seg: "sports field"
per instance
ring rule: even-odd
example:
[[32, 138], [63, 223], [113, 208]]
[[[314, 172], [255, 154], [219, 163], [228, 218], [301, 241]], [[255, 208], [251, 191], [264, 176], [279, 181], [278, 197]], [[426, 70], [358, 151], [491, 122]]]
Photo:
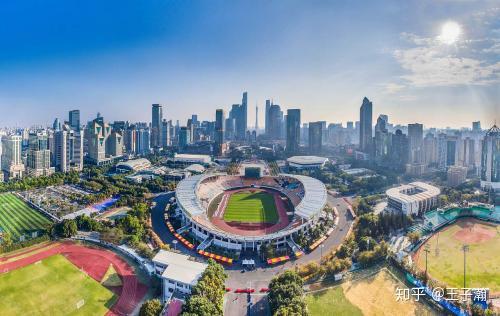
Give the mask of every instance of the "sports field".
[[275, 224], [278, 220], [278, 215], [273, 194], [260, 191], [254, 192], [244, 191], [234, 193], [230, 196], [223, 216], [223, 219], [228, 222], [255, 223], [268, 223]]
[[338, 315], [427, 315], [438, 315], [431, 308], [419, 302], [413, 300], [405, 301], [396, 301], [396, 288], [404, 288], [407, 287], [388, 271], [384, 269], [374, 275], [354, 281], [348, 281], [339, 286], [322, 291], [307, 295], [306, 298], [307, 305], [311, 316]]
[[30, 231], [44, 229], [46, 225], [50, 223], [50, 220], [32, 208], [23, 201], [13, 194], [9, 193], [0, 194], [0, 227], [4, 232], [8, 232], [15, 238], [16, 238], [23, 234], [29, 233]]
[[[450, 287], [463, 288], [463, 255], [462, 246], [465, 244], [469, 245], [469, 250], [466, 254], [466, 286], [470, 288], [476, 287], [483, 288], [489, 288], [492, 293], [500, 293], [500, 226], [481, 221], [474, 219], [460, 219], [452, 225], [446, 227], [434, 235], [427, 241], [430, 251], [428, 254], [428, 272], [431, 277], [445, 283]], [[425, 260], [424, 245], [418, 251], [416, 257], [416, 262], [418, 267], [423, 270], [425, 269]]]
[[38, 262], [0, 275], [0, 309], [2, 315], [105, 315], [116, 300], [116, 296], [109, 290], [80, 270], [62, 255], [54, 255]]

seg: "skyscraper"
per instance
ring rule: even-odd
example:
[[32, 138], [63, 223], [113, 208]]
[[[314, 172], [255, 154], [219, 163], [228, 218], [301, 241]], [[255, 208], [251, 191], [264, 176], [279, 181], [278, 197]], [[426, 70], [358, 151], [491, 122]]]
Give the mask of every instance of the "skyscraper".
[[483, 140], [482, 152], [481, 165], [481, 186], [483, 189], [490, 190], [500, 191], [500, 130], [495, 124], [486, 134]]
[[360, 110], [360, 150], [366, 153], [371, 153], [372, 149], [372, 102], [370, 102], [368, 98], [364, 97]]
[[399, 129], [392, 135], [391, 148], [391, 160], [393, 168], [397, 170], [401, 170], [404, 167], [408, 160], [408, 141], [406, 135]]
[[78, 110], [71, 110], [73, 111], [69, 111], [69, 124], [72, 130], [79, 132], [80, 130], [80, 111]]
[[4, 180], [18, 179], [22, 178], [24, 174], [25, 168], [21, 158], [21, 147], [22, 137], [19, 135], [6, 135], [2, 137], [2, 144], [1, 165], [4, 175]]
[[62, 129], [54, 133], [53, 138], [53, 145], [50, 149], [54, 165], [56, 170], [61, 172], [65, 172], [73, 170], [80, 171], [83, 169], [83, 135], [81, 132], [77, 132], [71, 129], [68, 125], [64, 125]]
[[255, 131], [257, 132], [259, 128], [258, 119], [258, 109], [259, 109], [257, 105], [255, 108], [256, 112], [255, 117]]
[[310, 122], [308, 126], [308, 139], [309, 149], [310, 153], [320, 153], [322, 149], [323, 126], [322, 122]]
[[234, 128], [234, 135], [235, 139], [240, 140], [245, 140], [246, 136], [247, 126], [247, 108], [248, 110], [247, 101], [248, 101], [247, 96], [247, 92], [244, 92], [242, 98], [242, 104], [233, 104], [231, 110], [229, 114], [229, 118], [234, 120], [235, 125]]
[[409, 155], [409, 163], [415, 163], [419, 164], [424, 162], [423, 149], [423, 125], [416, 123], [414, 124], [408, 124], [408, 133]]
[[43, 175], [49, 175], [53, 173], [55, 169], [51, 165], [50, 157], [51, 155], [48, 145], [48, 138], [47, 134], [43, 133], [30, 134], [29, 139], [29, 149], [27, 157], [27, 166], [26, 170], [28, 175], [36, 177]]
[[158, 104], [152, 104], [152, 111], [151, 132], [151, 147], [156, 148], [162, 147], [161, 146], [161, 126], [163, 117], [162, 114], [162, 105]]
[[269, 109], [268, 112], [268, 125], [267, 130], [268, 130], [267, 134], [268, 138], [275, 140], [280, 139], [281, 139], [282, 132], [283, 128], [282, 126], [283, 118], [283, 113], [281, 110], [280, 106], [276, 104], [271, 104]]
[[271, 105], [271, 101], [270, 100], [266, 100], [265, 109], [265, 133], [268, 137], [269, 133], [269, 116], [270, 118], [269, 113]]
[[479, 121], [476, 121], [472, 122], [472, 130], [476, 132], [482, 131], [481, 130], [481, 122]]
[[301, 114], [300, 109], [287, 109], [286, 133], [286, 149], [288, 153], [296, 153], [299, 151], [300, 137], [301, 118]]
[[184, 126], [182, 127], [181, 127], [179, 132], [178, 147], [181, 149], [183, 149], [188, 146], [187, 145], [191, 143], [190, 141], [191, 137], [191, 132], [189, 128]]
[[382, 114], [377, 118], [377, 123], [375, 127], [375, 140], [374, 145], [375, 153], [375, 157], [379, 162], [383, 162], [384, 158], [389, 154], [391, 143], [391, 136], [387, 128], [388, 123], [388, 119], [387, 115]]
[[223, 154], [224, 132], [224, 127], [225, 117], [224, 112], [221, 108], [216, 110], [215, 132], [215, 154], [219, 156]]

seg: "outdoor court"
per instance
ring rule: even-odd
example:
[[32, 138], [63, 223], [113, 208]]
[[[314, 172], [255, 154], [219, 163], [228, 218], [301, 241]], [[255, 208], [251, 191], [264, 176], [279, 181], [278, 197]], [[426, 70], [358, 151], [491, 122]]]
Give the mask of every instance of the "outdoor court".
[[273, 194], [266, 191], [254, 190], [246, 190], [230, 194], [224, 212], [223, 220], [230, 222], [255, 223], [268, 223], [273, 224], [278, 221], [278, 216], [274, 199]]
[[335, 315], [387, 315], [387, 311], [391, 311], [390, 315], [435, 315], [431, 308], [419, 302], [413, 300], [403, 301], [397, 301], [395, 296], [396, 288], [403, 288], [407, 286], [386, 269], [383, 269], [375, 274], [353, 281], [348, 281], [339, 286], [306, 295], [306, 301], [311, 316]]
[[224, 192], [221, 200], [211, 219], [212, 223], [221, 229], [230, 233], [246, 236], [260, 236], [276, 232], [287, 227], [289, 223], [287, 211], [286, 201], [282, 199], [279, 193], [271, 190], [243, 188]]
[[0, 262], [0, 308], [3, 315], [25, 315], [35, 310], [39, 314], [53, 315], [58, 314], [103, 315], [127, 315], [132, 313], [147, 291], [147, 287], [139, 281], [133, 268], [117, 254], [101, 248], [87, 247], [72, 243], [50, 243], [44, 247], [33, 247], [28, 250], [11, 255], [3, 256]]
[[439, 231], [430, 238], [415, 254], [414, 259], [420, 269], [425, 270], [425, 245], [429, 245], [428, 262], [428, 272], [431, 277], [445, 283], [450, 287], [463, 288], [463, 270], [464, 254], [461, 247], [466, 244], [470, 247], [466, 255], [466, 287], [471, 288], [475, 287], [482, 288], [489, 288], [492, 293], [500, 293], [500, 226], [495, 224], [482, 221], [470, 218], [463, 218]]
[[32, 231], [45, 229], [47, 225], [51, 223], [50, 220], [32, 208], [22, 200], [12, 193], [6, 193], [4, 194], [0, 194], [0, 229], [5, 232], [11, 233], [12, 237], [17, 238], [23, 234], [27, 234]]

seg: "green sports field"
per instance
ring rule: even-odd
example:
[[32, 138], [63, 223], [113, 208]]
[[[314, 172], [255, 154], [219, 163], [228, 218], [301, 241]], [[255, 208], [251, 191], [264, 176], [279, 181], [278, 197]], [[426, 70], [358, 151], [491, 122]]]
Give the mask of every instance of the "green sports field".
[[278, 220], [278, 215], [273, 195], [266, 192], [238, 192], [231, 195], [225, 210], [223, 217], [225, 221], [230, 222], [234, 221], [244, 223], [270, 223], [275, 224]]
[[[500, 293], [500, 226], [473, 219], [460, 219], [453, 224], [446, 227], [431, 237], [425, 244], [429, 245], [428, 262], [428, 272], [431, 277], [445, 283], [449, 286], [455, 288], [463, 288], [463, 254], [462, 247], [465, 243], [469, 245], [469, 250], [466, 255], [466, 286], [469, 288], [489, 288], [492, 293]], [[418, 251], [417, 265], [421, 270], [425, 270], [425, 254], [423, 251], [424, 245]]]
[[[62, 255], [55, 255], [37, 263], [0, 275], [0, 310], [2, 315], [105, 315], [117, 298], [112, 292], [90, 277], [82, 272]], [[77, 305], [80, 301], [83, 305], [77, 309]]]
[[9, 193], [4, 194], [0, 194], [0, 227], [4, 232], [8, 232], [15, 238], [16, 238], [23, 234], [29, 233], [30, 231], [44, 229], [46, 225], [50, 223], [50, 220], [32, 208], [23, 201], [13, 194]]

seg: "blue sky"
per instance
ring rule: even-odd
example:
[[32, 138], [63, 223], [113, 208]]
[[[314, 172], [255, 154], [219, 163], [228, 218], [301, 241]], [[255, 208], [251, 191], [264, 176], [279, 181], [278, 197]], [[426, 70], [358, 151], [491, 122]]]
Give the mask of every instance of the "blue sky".
[[[500, 119], [500, 4], [496, 1], [439, 0], [403, 1], [214, 1], [128, 1], [26, 0], [0, 3], [0, 126], [50, 124], [55, 117], [66, 118], [68, 109], [80, 108], [84, 122], [99, 112], [108, 120], [150, 121], [150, 103], [164, 103], [164, 116], [183, 121], [194, 112], [204, 119], [214, 119], [215, 108], [229, 109], [231, 104], [239, 102], [242, 91], [248, 91], [251, 108], [249, 122], [254, 123], [254, 105], [263, 106], [265, 99], [270, 98], [285, 108], [302, 107], [303, 121], [326, 120], [337, 123], [357, 119], [362, 98], [368, 96], [374, 102], [374, 115], [388, 114], [391, 122], [402, 123], [420, 122], [428, 126], [470, 126], [471, 121], [480, 119], [485, 127]], [[454, 21], [462, 27], [461, 37], [450, 46], [437, 40], [445, 21]]]

